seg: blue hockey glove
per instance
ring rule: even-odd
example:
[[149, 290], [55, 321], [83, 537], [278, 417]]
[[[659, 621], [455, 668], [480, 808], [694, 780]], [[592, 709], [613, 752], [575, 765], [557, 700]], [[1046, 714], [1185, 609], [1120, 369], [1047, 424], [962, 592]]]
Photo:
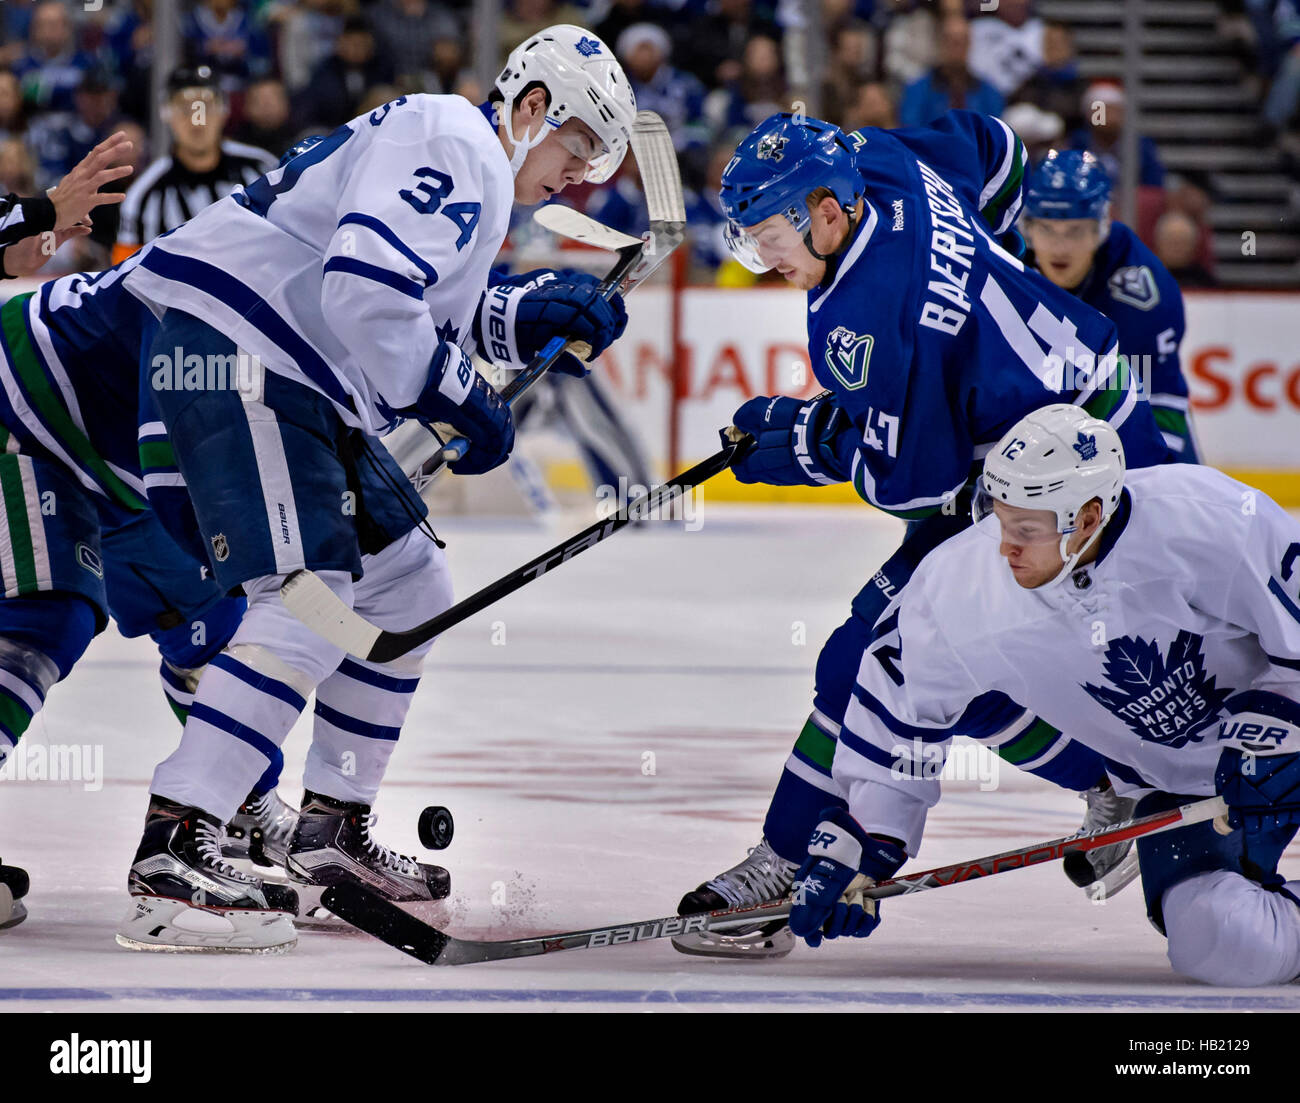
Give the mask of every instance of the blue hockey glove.
[[455, 344], [441, 342], [432, 358], [428, 379], [414, 406], [397, 412], [416, 418], [428, 427], [447, 426], [471, 442], [465, 455], [451, 467], [458, 474], [477, 474], [493, 469], [505, 461], [513, 447], [515, 431], [509, 408], [485, 378], [477, 372], [464, 352]]
[[[590, 360], [594, 360], [623, 333], [628, 320], [622, 296], [616, 293], [607, 302], [598, 295], [600, 279], [571, 269], [539, 269], [502, 279], [483, 293], [473, 332], [484, 355], [502, 367], [521, 369], [556, 335], [591, 346]], [[550, 370], [581, 377], [591, 371], [584, 361], [570, 353], [563, 354]]]
[[819, 946], [823, 938], [850, 937], [868, 937], [881, 922], [877, 902], [862, 897], [862, 891], [879, 881], [891, 878], [906, 859], [904, 851], [892, 842], [868, 835], [846, 811], [838, 808], [826, 809], [809, 843], [809, 855], [798, 872], [793, 889], [795, 904], [789, 918], [790, 930], [813, 947]]
[[1268, 756], [1252, 754], [1230, 746], [1221, 753], [1215, 777], [1216, 791], [1229, 806], [1228, 822], [1231, 827], [1244, 828], [1248, 836], [1300, 823], [1300, 753], [1283, 754]]
[[[829, 485], [847, 479], [852, 455], [844, 446], [850, 438], [843, 436], [845, 430], [852, 430], [852, 422], [831, 396], [820, 397], [807, 402], [788, 397], [764, 397], [751, 398], [739, 408], [733, 418], [733, 425], [754, 437], [756, 445], [731, 468], [738, 482], [777, 485]], [[731, 443], [724, 429], [721, 433], [724, 447]]]

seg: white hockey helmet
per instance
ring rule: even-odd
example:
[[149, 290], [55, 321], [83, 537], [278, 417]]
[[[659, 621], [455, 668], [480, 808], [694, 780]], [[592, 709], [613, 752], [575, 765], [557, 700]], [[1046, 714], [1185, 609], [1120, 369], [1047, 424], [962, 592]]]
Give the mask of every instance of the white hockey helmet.
[[[1015, 424], [986, 457], [972, 506], [972, 516], [977, 525], [991, 514], [996, 501], [1023, 509], [1052, 511], [1056, 518], [1055, 532], [1044, 533], [1043, 540], [1057, 540], [1064, 565], [1053, 583], [1068, 575], [1081, 555], [1094, 543], [1120, 501], [1126, 467], [1122, 443], [1114, 427], [1072, 404], [1054, 404], [1036, 410]], [[1089, 540], [1071, 555], [1066, 548], [1076, 529], [1077, 516], [1084, 505], [1095, 498], [1101, 502], [1102, 520]]]
[[538, 144], [549, 132], [546, 127], [534, 140], [515, 143], [510, 113], [518, 97], [531, 82], [542, 82], [550, 96], [545, 122], [554, 130], [574, 116], [589, 126], [604, 146], [589, 162], [585, 179], [595, 184], [609, 179], [617, 170], [629, 148], [636, 111], [635, 97], [627, 77], [609, 47], [593, 34], [575, 25], [559, 24], [532, 35], [512, 51], [495, 83], [504, 100], [504, 119], [509, 140], [515, 145], [520, 164], [530, 146]]

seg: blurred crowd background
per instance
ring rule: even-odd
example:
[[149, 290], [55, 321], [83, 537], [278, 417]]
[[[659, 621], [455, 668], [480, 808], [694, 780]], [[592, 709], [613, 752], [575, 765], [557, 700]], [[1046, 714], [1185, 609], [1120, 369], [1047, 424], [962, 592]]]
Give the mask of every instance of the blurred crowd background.
[[[496, 38], [502, 55], [531, 32], [561, 21], [593, 28], [616, 52], [632, 80], [640, 106], [660, 112], [672, 128], [689, 191], [693, 278], [728, 283], [752, 278], [726, 262], [716, 188], [729, 155], [745, 132], [771, 112], [802, 107], [847, 129], [922, 125], [954, 106], [998, 114], [1023, 137], [1035, 157], [1054, 145], [1091, 149], [1119, 180], [1125, 91], [1120, 79], [1082, 73], [1075, 42], [1080, 29], [1025, 0], [823, 0], [810, 22], [806, 0], [502, 0]], [[264, 150], [274, 159], [304, 134], [324, 132], [405, 92], [455, 93], [479, 103], [488, 90], [474, 67], [474, 17], [468, 0], [185, 0], [182, 11], [183, 64], [209, 68], [216, 109], [207, 125], [229, 143]], [[98, 141], [119, 128], [133, 134], [137, 172], [195, 142], [172, 112], [170, 148], [150, 148], [149, 135], [161, 107], [151, 88], [153, 0], [3, 0], [0, 9], [0, 189], [25, 195], [51, 186]], [[1300, 179], [1296, 126], [1300, 97], [1300, 0], [1221, 0], [1218, 32], [1244, 62], [1240, 92], [1254, 105], [1260, 137], [1290, 180]], [[1216, 190], [1210, 174], [1167, 169], [1158, 140], [1141, 135], [1136, 229], [1187, 287], [1216, 284], [1212, 229], [1207, 214]], [[612, 226], [640, 233], [645, 216], [634, 160], [628, 157], [621, 175], [600, 189], [584, 188], [571, 200]], [[101, 267], [121, 253], [117, 212], [100, 209], [94, 235], [59, 258], [61, 270]]]

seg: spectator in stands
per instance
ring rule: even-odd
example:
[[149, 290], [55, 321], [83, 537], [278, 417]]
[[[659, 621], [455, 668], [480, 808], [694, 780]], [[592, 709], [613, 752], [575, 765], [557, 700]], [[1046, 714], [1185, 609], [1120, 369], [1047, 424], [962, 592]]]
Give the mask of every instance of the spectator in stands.
[[245, 91], [242, 120], [233, 133], [238, 142], [268, 151], [278, 158], [293, 144], [298, 132], [292, 122], [289, 96], [281, 81], [268, 77], [251, 83]]
[[27, 141], [37, 161], [37, 183], [40, 188], [51, 188], [95, 147], [119, 128], [118, 96], [109, 74], [97, 66], [86, 71], [74, 95], [75, 112], [69, 113], [49, 113], [37, 119], [28, 133]]
[[[593, 13], [603, 6], [608, 8], [606, 14], [598, 18], [593, 28], [598, 37], [606, 43], [615, 44], [622, 33], [635, 24], [650, 22], [665, 22], [663, 12], [657, 9], [647, 0], [610, 0], [606, 5], [593, 5], [592, 9]], [[708, 78], [700, 77], [702, 81]]]
[[465, 45], [460, 38], [452, 37], [443, 37], [434, 40], [429, 54], [419, 72], [410, 82], [410, 88], [433, 94], [452, 94], [460, 91], [476, 80], [474, 73], [467, 65], [465, 54]]
[[249, 184], [276, 166], [277, 158], [266, 151], [222, 138], [229, 111], [217, 75], [208, 65], [195, 68], [182, 67], [169, 75], [168, 97], [163, 114], [172, 136], [171, 150], [134, 177], [121, 208], [121, 222], [112, 258], [114, 264], [128, 257], [157, 236], [175, 228], [238, 187]]
[[1209, 288], [1217, 285], [1217, 281], [1198, 258], [1201, 236], [1200, 228], [1190, 216], [1180, 210], [1169, 210], [1156, 221], [1154, 240], [1154, 251], [1182, 288]]
[[15, 66], [27, 52], [27, 45], [32, 14], [37, 0], [5, 0], [0, 7], [0, 66], [7, 67]]
[[583, 24], [583, 13], [570, 3], [557, 4], [555, 0], [509, 0], [498, 22], [498, 42], [502, 52], [501, 61], [503, 65], [507, 53], [517, 45], [533, 34], [555, 24]]
[[0, 141], [16, 138], [21, 138], [26, 134], [28, 126], [21, 88], [18, 78], [9, 70], [0, 70]]
[[[1123, 180], [1121, 160], [1121, 139], [1124, 116], [1125, 96], [1122, 88], [1112, 82], [1096, 82], [1087, 89], [1082, 106], [1087, 118], [1087, 126], [1071, 135], [1070, 147], [1094, 152], [1111, 178], [1118, 183]], [[1162, 188], [1164, 184], [1164, 170], [1154, 141], [1147, 136], [1139, 136], [1139, 186], [1151, 188]]]
[[1065, 133], [1064, 123], [1060, 116], [1044, 110], [1030, 102], [1019, 102], [1006, 109], [1003, 119], [1021, 139], [1025, 143], [1028, 164], [1037, 164], [1049, 150], [1058, 146]]
[[684, 159], [683, 168], [689, 173], [702, 174], [706, 157], [708, 132], [703, 113], [705, 88], [694, 76], [676, 69], [669, 63], [671, 44], [667, 32], [655, 24], [641, 23], [632, 25], [619, 36], [615, 48], [634, 92], [638, 108], [657, 112], [665, 121], [673, 137], [675, 147]]
[[249, 79], [263, 75], [270, 70], [270, 47], [265, 35], [255, 26], [241, 0], [201, 0], [182, 22], [182, 36], [187, 64], [192, 68], [207, 66], [217, 75], [223, 92], [228, 96], [242, 88]]
[[831, 122], [840, 119], [856, 99], [859, 89], [874, 78], [878, 63], [876, 37], [870, 25], [862, 22], [852, 22], [838, 29], [832, 40], [828, 73], [822, 89], [822, 116]]
[[151, 71], [153, 52], [153, 0], [130, 0], [113, 13], [106, 27], [106, 40], [120, 84], [119, 101], [121, 109], [126, 115], [142, 120], [152, 117]]
[[995, 12], [975, 19], [971, 32], [970, 69], [981, 79], [993, 85], [1007, 99], [1013, 98], [1021, 86], [1037, 72], [1044, 62], [1044, 21], [1031, 12], [1031, 0], [998, 0]]
[[877, 21], [884, 24], [883, 41], [883, 74], [898, 87], [905, 87], [920, 79], [934, 67], [937, 53], [937, 31], [935, 15], [929, 5], [917, 0], [885, 0], [877, 6]]
[[723, 238], [723, 231], [727, 220], [721, 205], [720, 196], [722, 174], [745, 134], [734, 132], [725, 136], [711, 147], [704, 188], [687, 193], [686, 208], [692, 278], [712, 281], [716, 272], [729, 260], [730, 254]]
[[35, 162], [30, 152], [22, 141], [14, 138], [0, 142], [0, 193], [7, 194], [31, 195], [37, 191], [35, 180]]
[[1274, 134], [1281, 132], [1292, 122], [1300, 105], [1300, 5], [1293, 0], [1277, 0], [1274, 10], [1275, 28], [1274, 40], [1279, 59], [1276, 74], [1264, 105], [1264, 120]]
[[387, 58], [377, 53], [376, 42], [369, 23], [364, 17], [354, 16], [347, 19], [332, 54], [318, 66], [309, 84], [295, 97], [294, 112], [296, 125], [302, 128], [313, 126], [332, 128], [342, 124], [356, 115], [359, 103], [373, 84], [391, 84], [395, 74]]
[[1014, 98], [1018, 102], [1027, 102], [1061, 118], [1068, 132], [1073, 132], [1084, 126], [1086, 120], [1081, 106], [1087, 89], [1087, 81], [1080, 75], [1072, 34], [1068, 26], [1059, 22], [1045, 23], [1043, 38], [1043, 62], [1039, 69], [1021, 88]]
[[856, 97], [844, 113], [841, 125], [847, 132], [870, 126], [893, 130], [898, 124], [896, 106], [887, 86], [881, 82], [870, 82], [860, 86]]
[[992, 115], [1000, 115], [1004, 106], [1003, 98], [996, 88], [974, 75], [967, 64], [972, 32], [969, 24], [963, 17], [951, 16], [945, 18], [939, 30], [938, 63], [934, 70], [905, 89], [899, 110], [899, 121], [902, 126], [920, 126], [933, 121], [951, 109], [964, 108]]
[[74, 93], [85, 71], [94, 65], [93, 57], [77, 48], [71, 17], [62, 0], [45, 0], [33, 9], [30, 25], [27, 53], [13, 68], [22, 84], [26, 101], [35, 110], [74, 111]]
[[292, 95], [308, 84], [315, 69], [333, 52], [335, 43], [342, 30], [348, 6], [347, 0], [301, 0], [282, 14], [278, 50], [280, 73], [287, 91]]
[[459, 23], [451, 11], [432, 0], [379, 0], [370, 10], [378, 51], [385, 55], [399, 77], [415, 77], [427, 67], [436, 39], [455, 39], [460, 33]]
[[764, 36], [754, 36], [745, 46], [742, 59], [741, 76], [727, 87], [710, 92], [704, 101], [704, 113], [713, 134], [729, 129], [751, 129], [764, 119], [789, 107], [780, 48], [774, 39]]
[[[672, 32], [674, 58], [678, 66], [693, 75], [710, 88], [722, 87], [741, 79], [741, 56], [749, 39], [757, 34], [779, 42], [780, 32], [771, 10], [748, 0], [713, 0], [701, 12], [682, 21]], [[642, 13], [636, 21], [647, 21]], [[620, 33], [630, 22], [618, 28]]]

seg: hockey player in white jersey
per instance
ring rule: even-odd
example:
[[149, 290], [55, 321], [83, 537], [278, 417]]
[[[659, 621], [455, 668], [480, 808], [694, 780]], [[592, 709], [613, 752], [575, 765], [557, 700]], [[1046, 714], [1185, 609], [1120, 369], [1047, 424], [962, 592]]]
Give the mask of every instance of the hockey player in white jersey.
[[[636, 105], [626, 78], [603, 42], [579, 28], [560, 25], [534, 35], [511, 54], [491, 102], [478, 108], [457, 96], [406, 95], [350, 122], [285, 164], [154, 243], [127, 280], [160, 318], [141, 386], [156, 419], [141, 434], [165, 427], [176, 462], [146, 473], [151, 502], [166, 522], [208, 560], [219, 583], [245, 591], [249, 607], [239, 631], [200, 684], [180, 747], [156, 770], [144, 836], [129, 880], [135, 907], [119, 928], [119, 941], [133, 949], [285, 949], [295, 938], [285, 899], [269, 900], [260, 881], [233, 880], [202, 839], [230, 818], [315, 691], [314, 727], [300, 817], [286, 865], [303, 898], [341, 880], [360, 883], [401, 903], [435, 900], [449, 893], [448, 872], [393, 852], [375, 841], [371, 808], [419, 679], [425, 647], [387, 665], [356, 661], [297, 623], [279, 602], [279, 586], [294, 569], [311, 568], [344, 601], [384, 627], [407, 628], [449, 607], [452, 597], [446, 562], [409, 482], [374, 439], [407, 418], [446, 428], [472, 442], [454, 470], [471, 475], [505, 462], [514, 440], [510, 411], [469, 361], [472, 351], [508, 368], [520, 368], [555, 336], [587, 343], [594, 358], [621, 334], [627, 318], [620, 298], [601, 299], [591, 278], [489, 287], [489, 273], [507, 230], [512, 203], [536, 204], [585, 179], [599, 181], [615, 170], [629, 146]], [[227, 364], [237, 385], [212, 385], [212, 365]]]
[[1009, 431], [985, 461], [971, 526], [924, 559], [906, 590], [881, 621], [862, 663], [832, 768], [848, 795], [848, 810], [832, 809], [816, 830], [797, 880], [792, 930], [815, 946], [824, 937], [868, 935], [881, 921], [875, 904], [841, 895], [859, 873], [872, 881], [890, 877], [919, 846], [928, 811], [940, 798], [939, 753], [957, 733], [980, 738], [1032, 712], [1103, 754], [1115, 787], [1140, 796], [1138, 816], [1218, 792], [1230, 808], [1226, 822], [1200, 824], [1137, 840], [1149, 918], [1168, 939], [1168, 957], [1177, 972], [1215, 985], [1280, 984], [1300, 977], [1300, 883], [1278, 874], [1279, 859], [1300, 825], [1300, 525], [1264, 495], [1209, 468], [1176, 464], [1125, 473], [1123, 448], [1113, 428], [1076, 407], [1057, 404], [1026, 416]]

